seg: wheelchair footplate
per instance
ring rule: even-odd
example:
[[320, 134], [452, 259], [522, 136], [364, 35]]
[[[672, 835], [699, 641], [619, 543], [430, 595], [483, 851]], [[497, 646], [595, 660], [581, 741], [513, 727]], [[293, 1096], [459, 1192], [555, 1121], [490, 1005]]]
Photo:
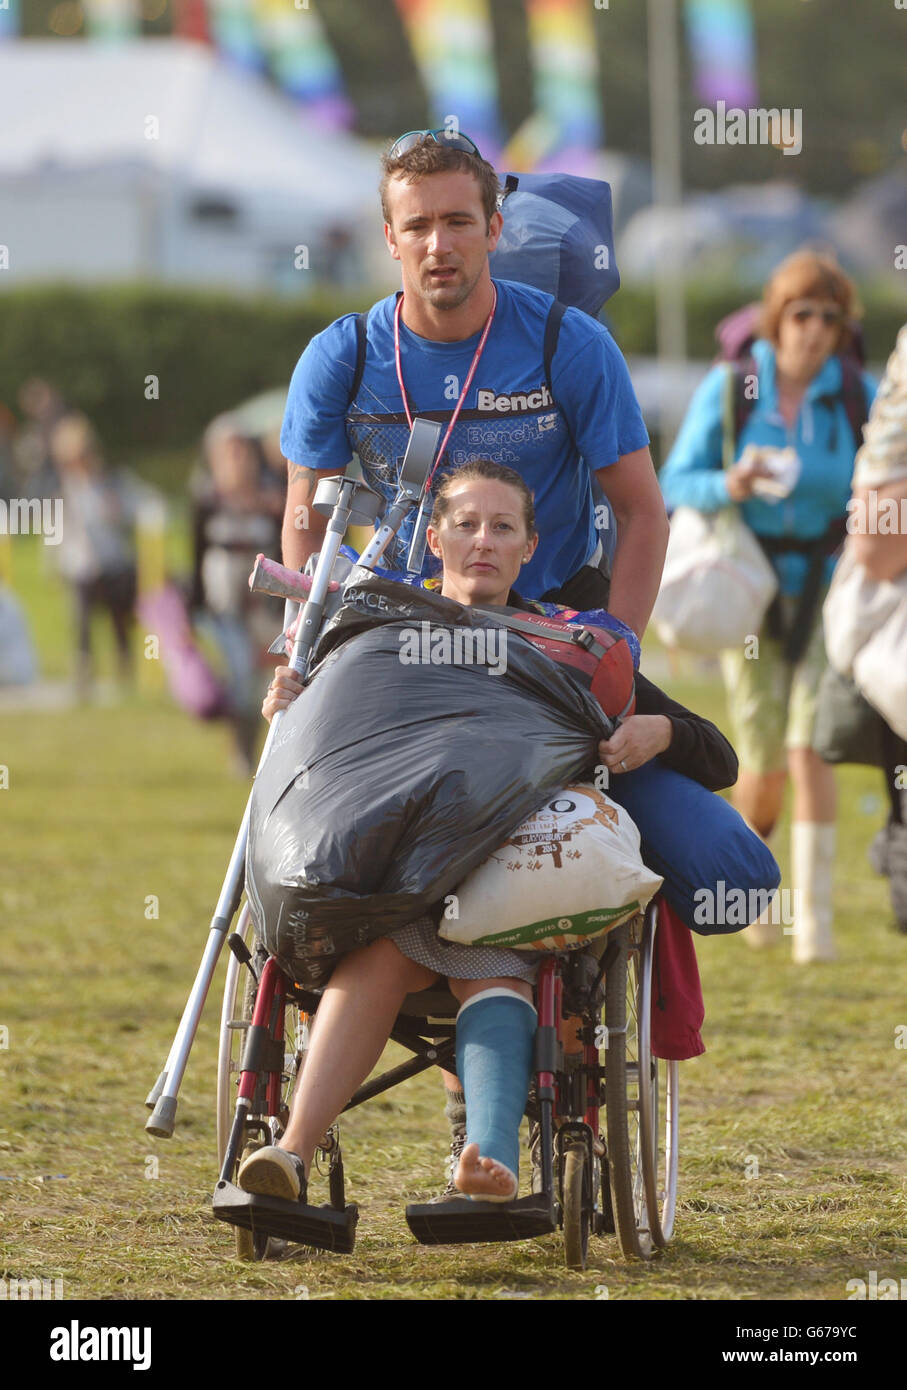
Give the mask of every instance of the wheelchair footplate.
[[410, 1231], [422, 1245], [445, 1245], [508, 1241], [527, 1239], [551, 1233], [556, 1229], [557, 1221], [551, 1202], [542, 1194], [534, 1194], [506, 1203], [495, 1203], [456, 1198], [442, 1203], [408, 1204], [405, 1213]]
[[346, 1255], [353, 1251], [359, 1212], [355, 1204], [346, 1205], [342, 1211], [328, 1205], [317, 1207], [289, 1200], [247, 1192], [231, 1183], [221, 1179], [217, 1184], [213, 1199], [213, 1210], [216, 1218], [258, 1233]]

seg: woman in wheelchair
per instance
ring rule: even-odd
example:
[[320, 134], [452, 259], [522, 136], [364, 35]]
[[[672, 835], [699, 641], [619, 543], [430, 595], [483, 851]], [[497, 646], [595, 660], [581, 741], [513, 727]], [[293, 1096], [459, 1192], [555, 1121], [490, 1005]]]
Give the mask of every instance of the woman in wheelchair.
[[[518, 1194], [519, 1125], [527, 1099], [536, 1027], [532, 990], [540, 953], [442, 942], [427, 916], [343, 957], [322, 994], [286, 1129], [278, 1144], [252, 1153], [241, 1166], [238, 1182], [246, 1191], [305, 1201], [307, 1177], [318, 1142], [381, 1056], [405, 997], [445, 978], [459, 1005], [456, 1045], [457, 1071], [465, 1097], [468, 1136], [452, 1179], [457, 1190], [478, 1200], [508, 1202]], [[510, 606], [533, 610], [512, 588], [537, 546], [532, 493], [514, 470], [484, 460], [463, 466], [440, 484], [428, 533], [428, 545], [443, 564], [440, 594], [466, 606]], [[617, 777], [656, 760], [714, 790], [734, 783], [737, 757], [715, 726], [686, 710], [637, 673], [636, 709], [599, 748], [600, 761]], [[304, 692], [296, 674], [283, 665], [276, 672], [262, 709], [268, 720]], [[604, 613], [603, 623], [636, 643], [635, 635]]]

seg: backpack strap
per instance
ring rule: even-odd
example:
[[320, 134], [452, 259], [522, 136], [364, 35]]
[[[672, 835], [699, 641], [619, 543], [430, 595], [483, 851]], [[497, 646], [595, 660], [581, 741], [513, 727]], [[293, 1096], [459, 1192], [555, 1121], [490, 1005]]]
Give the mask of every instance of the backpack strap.
[[865, 390], [861, 371], [856, 361], [850, 356], [841, 357], [842, 380], [841, 397], [854, 438], [855, 448], [859, 448], [863, 441], [863, 429], [868, 419]]
[[357, 347], [353, 381], [349, 396], [347, 409], [351, 406], [357, 395], [363, 377], [367, 350], [367, 313], [363, 312], [356, 315], [355, 324]]
[[732, 466], [736, 459], [737, 442], [747, 421], [755, 406], [755, 398], [748, 397], [747, 390], [748, 379], [756, 373], [755, 361], [751, 357], [728, 363], [724, 402], [722, 466], [726, 469]]
[[561, 324], [568, 306], [555, 299], [550, 308], [546, 321], [543, 345], [543, 358], [546, 384], [550, 395], [553, 401], [554, 397], [552, 385], [552, 368], [553, 358], [557, 347]]
[[[507, 607], [490, 609], [477, 605], [473, 605], [474, 611], [483, 613], [510, 629], [524, 634], [528, 636], [564, 644], [568, 646], [578, 646], [600, 661], [609, 649], [599, 642], [593, 633], [584, 627], [563, 625], [559, 628], [550, 627], [526, 617], [522, 611]], [[616, 641], [625, 640], [617, 637]]]

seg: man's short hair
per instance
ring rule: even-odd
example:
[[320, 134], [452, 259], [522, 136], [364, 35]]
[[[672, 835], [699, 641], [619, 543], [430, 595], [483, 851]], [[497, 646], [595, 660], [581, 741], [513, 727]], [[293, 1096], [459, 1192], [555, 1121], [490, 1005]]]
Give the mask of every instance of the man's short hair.
[[427, 138], [393, 160], [386, 153], [381, 156], [382, 176], [379, 188], [383, 216], [386, 223], [391, 224], [387, 195], [389, 183], [394, 178], [401, 178], [410, 184], [430, 175], [455, 171], [470, 173], [477, 181], [488, 228], [496, 210], [501, 189], [495, 170], [489, 162], [464, 150], [452, 149]]

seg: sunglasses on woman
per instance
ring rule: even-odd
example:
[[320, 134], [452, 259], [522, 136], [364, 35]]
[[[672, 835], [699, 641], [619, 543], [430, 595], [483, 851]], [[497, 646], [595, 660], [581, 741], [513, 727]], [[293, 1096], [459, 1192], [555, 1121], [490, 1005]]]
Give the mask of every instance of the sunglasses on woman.
[[843, 318], [843, 312], [840, 308], [828, 307], [821, 307], [814, 305], [801, 304], [789, 306], [787, 311], [790, 318], [797, 324], [804, 324], [814, 317], [819, 317], [826, 327], [836, 326], [840, 324]]
[[394, 142], [389, 151], [388, 158], [393, 159], [403, 155], [418, 145], [426, 142], [429, 138], [435, 143], [441, 146], [466, 152], [481, 158], [478, 148], [466, 134], [452, 132], [443, 129], [434, 129], [414, 130], [405, 133]]

